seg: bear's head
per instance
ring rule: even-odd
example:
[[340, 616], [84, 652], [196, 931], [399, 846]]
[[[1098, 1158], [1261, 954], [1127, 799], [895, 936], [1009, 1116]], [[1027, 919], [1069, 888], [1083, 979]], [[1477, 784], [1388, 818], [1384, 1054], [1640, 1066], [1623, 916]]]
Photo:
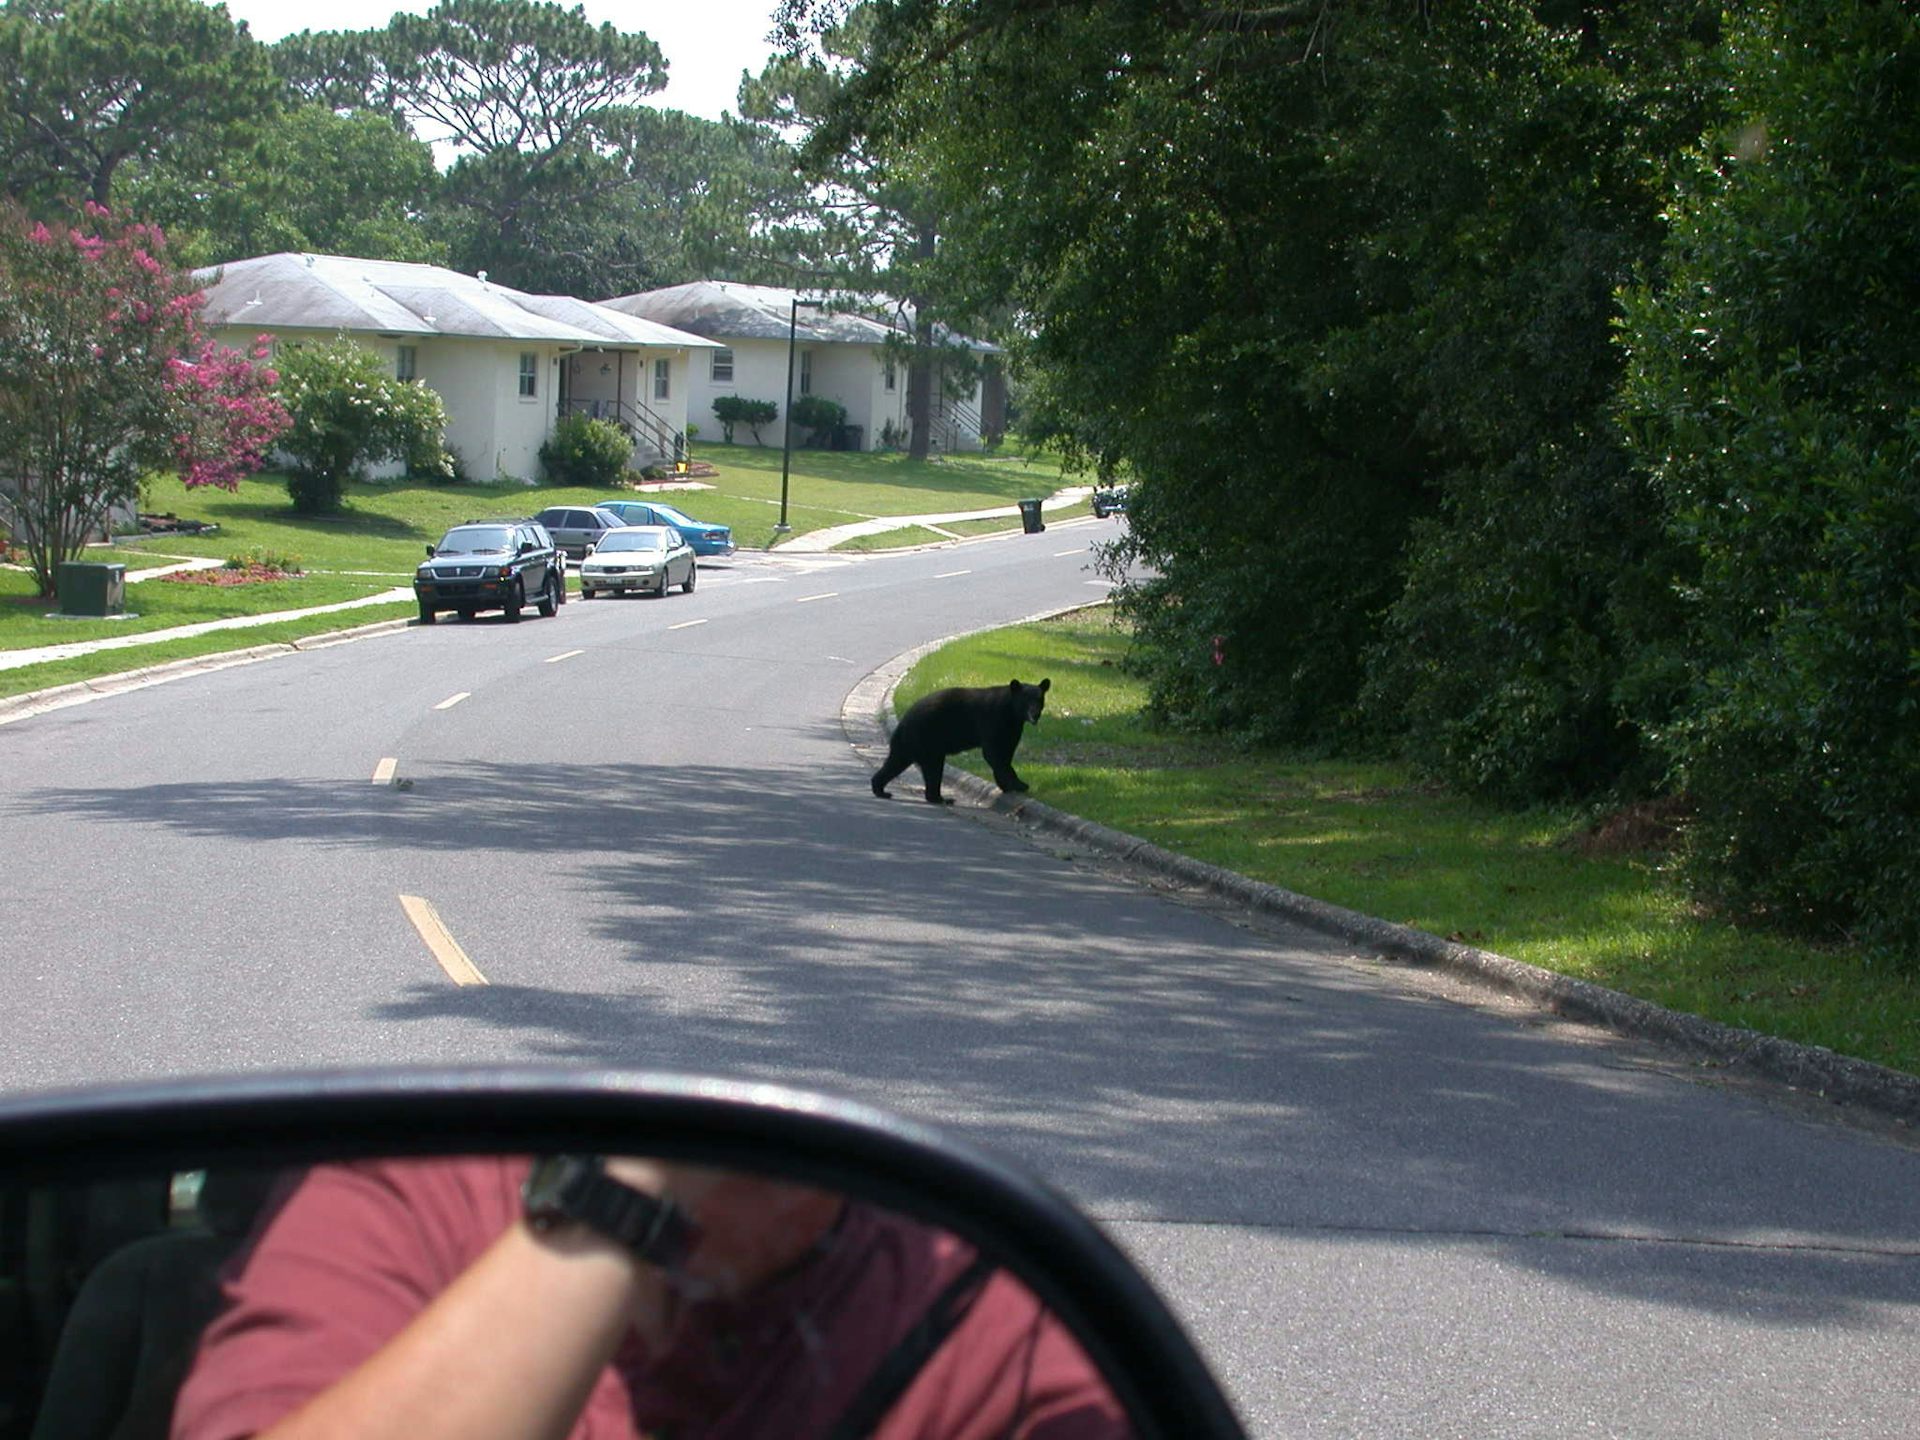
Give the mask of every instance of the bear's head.
[[1045, 678], [1037, 685], [1026, 685], [1016, 679], [1010, 682], [1009, 693], [1012, 702], [1024, 722], [1037, 724], [1044, 709], [1046, 692], [1050, 689], [1050, 678]]

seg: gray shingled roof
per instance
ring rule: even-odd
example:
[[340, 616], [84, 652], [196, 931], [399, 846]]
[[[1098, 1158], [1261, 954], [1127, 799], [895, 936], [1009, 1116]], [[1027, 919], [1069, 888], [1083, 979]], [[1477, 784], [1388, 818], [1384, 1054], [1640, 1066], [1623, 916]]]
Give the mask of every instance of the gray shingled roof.
[[[892, 335], [905, 336], [911, 323], [911, 309], [883, 297], [870, 297], [855, 310], [849, 297], [724, 281], [705, 280], [605, 300], [601, 305], [725, 343], [757, 339], [787, 341], [792, 300], [826, 299], [831, 306], [849, 306], [836, 312], [801, 310], [793, 320], [796, 338], [809, 343], [882, 344]], [[940, 328], [942, 339], [989, 353], [999, 348]]]
[[589, 346], [717, 348], [715, 342], [641, 316], [570, 297], [532, 295], [436, 266], [283, 252], [195, 271], [208, 284], [203, 323], [224, 326], [367, 332], [398, 336], [458, 336], [556, 342]]

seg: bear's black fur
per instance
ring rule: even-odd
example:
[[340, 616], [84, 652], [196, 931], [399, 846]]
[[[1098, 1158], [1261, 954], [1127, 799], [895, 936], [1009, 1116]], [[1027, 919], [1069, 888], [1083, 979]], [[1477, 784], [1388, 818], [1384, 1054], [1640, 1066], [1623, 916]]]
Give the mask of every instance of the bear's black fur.
[[1001, 790], [1013, 793], [1029, 789], [1014, 771], [1011, 761], [1027, 722], [1039, 723], [1051, 679], [1043, 679], [1036, 687], [1013, 679], [1007, 687], [951, 688], [929, 694], [912, 705], [893, 730], [887, 761], [872, 775], [872, 791], [881, 798], [892, 798], [885, 787], [911, 765], [919, 765], [925, 782], [925, 799], [931, 803], [951, 803], [940, 794], [947, 756], [980, 748]]

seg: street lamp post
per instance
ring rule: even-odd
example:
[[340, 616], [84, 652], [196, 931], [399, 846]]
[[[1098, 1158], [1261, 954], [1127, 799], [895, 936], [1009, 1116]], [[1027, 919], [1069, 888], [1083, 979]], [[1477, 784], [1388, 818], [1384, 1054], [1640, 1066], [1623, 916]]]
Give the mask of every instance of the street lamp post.
[[781, 419], [783, 426], [783, 446], [780, 513], [775, 529], [776, 534], [789, 533], [788, 506], [792, 422], [790, 416], [793, 394], [797, 310], [803, 306], [817, 310], [821, 308], [821, 302], [800, 300], [797, 295], [792, 298], [790, 309], [789, 342], [786, 388]]

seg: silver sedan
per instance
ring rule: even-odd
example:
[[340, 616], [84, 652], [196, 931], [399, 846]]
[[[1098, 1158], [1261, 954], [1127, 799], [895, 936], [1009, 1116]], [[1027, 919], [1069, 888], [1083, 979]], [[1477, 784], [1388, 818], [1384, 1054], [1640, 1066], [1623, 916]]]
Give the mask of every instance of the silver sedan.
[[622, 594], [628, 591], [647, 591], [664, 597], [675, 583], [689, 594], [695, 589], [697, 569], [693, 548], [670, 527], [650, 526], [629, 526], [607, 531], [587, 553], [577, 571], [581, 599], [591, 599], [602, 592]]

